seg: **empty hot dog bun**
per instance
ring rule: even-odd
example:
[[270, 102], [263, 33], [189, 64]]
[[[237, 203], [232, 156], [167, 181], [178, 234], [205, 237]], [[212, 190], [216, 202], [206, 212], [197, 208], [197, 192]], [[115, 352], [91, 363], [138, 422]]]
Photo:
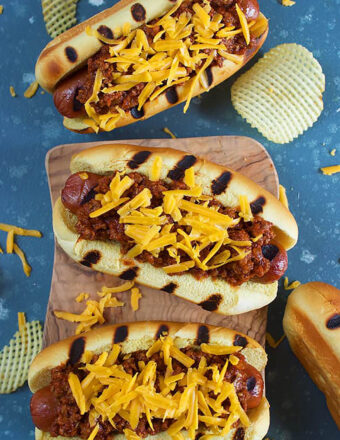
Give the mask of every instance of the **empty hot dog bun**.
[[[204, 349], [202, 343], [213, 347], [220, 346], [233, 348], [237, 345], [241, 349], [234, 354], [241, 357], [240, 362], [233, 367], [229, 360], [229, 368], [244, 369], [246, 376], [238, 376], [238, 389], [241, 390], [241, 380], [252, 383], [252, 387], [247, 386], [247, 407], [246, 414], [249, 419], [249, 426], [245, 426], [242, 421], [225, 434], [218, 433], [213, 439], [238, 439], [261, 440], [267, 432], [269, 424], [269, 404], [263, 393], [263, 381], [260, 373], [264, 370], [267, 360], [266, 354], [261, 345], [247, 335], [241, 334], [229, 329], [194, 323], [189, 324], [168, 322], [135, 322], [130, 323], [106, 326], [59, 342], [44, 349], [35, 359], [30, 368], [28, 382], [32, 393], [36, 393], [50, 386], [52, 378], [51, 370], [62, 365], [75, 366], [81, 366], [79, 362], [89, 362], [89, 356], [100, 355], [104, 352], [110, 353], [113, 343], [120, 345], [120, 354], [116, 364], [122, 364], [124, 354], [134, 358], [134, 352], [149, 349], [161, 335], [171, 337], [170, 345], [181, 349], [192, 348], [199, 351]], [[37, 401], [41, 397], [37, 394], [31, 399], [31, 412], [34, 423], [40, 425], [46, 425], [44, 432], [36, 428], [36, 440], [54, 438], [47, 431], [52, 419], [58, 415], [51, 408], [46, 412], [46, 407], [41, 411], [40, 406]], [[146, 439], [168, 439], [172, 438], [163, 429]], [[54, 406], [53, 397], [49, 392], [49, 399], [42, 392], [47, 405]], [[202, 434], [209, 432], [208, 426], [201, 423], [199, 430]], [[236, 420], [238, 420], [238, 405], [234, 405], [231, 412], [236, 411]], [[189, 438], [187, 430], [182, 429], [182, 433], [185, 439]], [[170, 354], [174, 368], [176, 363], [170, 350]], [[58, 384], [62, 381], [61, 371], [59, 371]], [[126, 438], [121, 433], [113, 438]], [[253, 402], [253, 391], [256, 395], [257, 402]], [[65, 440], [70, 437], [59, 436], [58, 439]], [[174, 418], [165, 429], [178, 419]], [[182, 368], [184, 375], [189, 370]], [[198, 368], [195, 363], [191, 368]], [[80, 437], [71, 437], [76, 440]], [[220, 371], [224, 362], [219, 367]], [[155, 360], [157, 364], [161, 361]], [[184, 387], [179, 392], [183, 392]]]
[[[206, 2], [159, 0], [141, 0], [137, 3], [133, 0], [122, 0], [113, 6], [65, 32], [49, 43], [40, 55], [36, 65], [36, 77], [40, 85], [54, 95], [54, 102], [58, 110], [64, 117], [65, 128], [82, 133], [106, 131], [144, 119], [184, 101], [190, 102], [191, 98], [209, 90], [235, 73], [253, 57], [264, 43], [268, 32], [268, 21], [260, 12], [257, 0], [233, 0], [223, 5]], [[170, 14], [171, 24], [168, 17], [160, 23], [165, 14]], [[171, 41], [171, 47], [166, 45], [166, 40]], [[139, 76], [131, 78], [136, 71]], [[148, 65], [150, 59], [154, 56], [152, 63]]]
[[325, 394], [328, 408], [340, 430], [340, 343], [340, 290], [330, 285], [320, 282], [310, 282], [295, 289], [289, 296], [283, 321], [284, 330], [293, 351], [319, 389]]
[[[263, 307], [275, 298], [277, 290], [277, 280], [287, 268], [287, 250], [296, 244], [298, 232], [294, 217], [274, 196], [244, 176], [232, 170], [178, 150], [159, 148], [147, 148], [133, 145], [115, 144], [101, 146], [85, 150], [73, 156], [70, 166], [72, 174], [62, 192], [62, 196], [55, 204], [53, 214], [53, 226], [58, 243], [71, 258], [95, 270], [114, 275], [173, 294], [200, 305], [207, 310], [232, 315]], [[194, 220], [195, 227], [203, 227], [193, 244], [194, 249], [198, 243], [206, 246], [208, 236], [210, 249], [216, 257], [223, 259], [218, 262], [211, 257], [211, 264], [215, 264], [216, 270], [228, 256], [222, 245], [219, 255], [214, 243], [218, 247], [227, 235], [236, 239], [234, 248], [230, 248], [231, 257], [242, 261], [251, 251], [254, 258], [258, 255], [259, 259], [251, 263], [252, 270], [266, 265], [267, 273], [260, 273], [264, 278], [261, 283], [252, 276], [243, 278], [241, 267], [233, 263], [233, 274], [204, 274], [210, 269], [200, 262], [207, 258], [207, 252], [188, 262], [193, 271], [186, 272], [189, 268], [180, 269], [183, 273], [177, 275], [173, 264], [183, 262], [184, 258], [162, 262], [149, 261], [156, 255], [150, 253], [142, 259], [140, 254], [133, 256], [120, 248], [127, 243], [120, 240], [122, 231], [138, 240], [133, 232], [138, 226], [127, 224], [130, 220], [121, 213], [119, 219], [104, 216], [117, 215], [114, 210], [91, 221], [87, 210], [90, 202], [92, 212], [106, 202], [96, 202], [93, 198], [103, 198], [94, 190], [101, 176], [113, 174], [120, 171], [120, 179], [126, 179], [130, 175], [135, 182], [131, 188], [132, 194], [128, 190], [123, 195], [124, 200], [142, 191], [148, 193], [149, 189], [142, 188], [146, 185], [152, 189], [161, 184], [163, 190], [184, 185], [186, 173], [192, 174], [194, 189], [208, 200], [192, 197], [196, 204], [182, 201], [185, 194], [179, 195], [175, 190], [176, 204], [168, 217], [161, 215], [163, 225], [153, 238], [158, 240], [168, 227], [167, 235], [174, 247], [189, 252], [187, 246], [192, 247], [186, 240], [193, 240], [186, 234], [194, 231], [182, 226], [183, 222]], [[220, 219], [215, 219], [216, 211], [210, 210], [201, 217], [189, 212], [200, 204], [214, 203], [232, 210], [229, 214], [240, 210], [240, 196], [244, 196], [253, 220], [246, 228], [254, 226], [257, 221], [262, 229], [252, 234], [256, 236], [252, 241], [249, 234], [243, 231], [237, 232], [219, 225]], [[142, 229], [159, 219], [150, 220], [137, 218], [137, 223], [144, 224], [140, 226], [142, 244], [147, 252], [158, 251], [158, 256], [174, 251], [165, 245], [155, 249], [151, 240], [147, 248], [143, 238], [150, 229]], [[98, 235], [98, 227], [91, 224], [104, 218], [115, 236]], [[182, 218], [176, 226], [177, 236], [173, 228], [176, 206], [180, 206]], [[156, 209], [164, 213], [168, 213], [165, 198], [160, 202]], [[275, 236], [275, 244], [265, 238], [268, 232], [267, 225]], [[142, 208], [133, 212], [137, 215], [151, 215], [153, 211], [147, 212]], [[156, 185], [149, 180], [156, 170], [158, 174]], [[210, 232], [218, 234], [218, 239], [213, 237]], [[76, 224], [81, 216], [80, 229]], [[268, 257], [268, 261], [264, 261], [262, 253]], [[129, 238], [131, 245], [136, 244], [133, 239]], [[222, 217], [222, 225], [228, 217]], [[177, 231], [184, 228], [187, 233]], [[189, 208], [181, 205], [189, 203]], [[137, 180], [142, 182], [138, 188]], [[232, 221], [240, 222], [241, 218]], [[198, 268], [203, 269], [197, 273]]]

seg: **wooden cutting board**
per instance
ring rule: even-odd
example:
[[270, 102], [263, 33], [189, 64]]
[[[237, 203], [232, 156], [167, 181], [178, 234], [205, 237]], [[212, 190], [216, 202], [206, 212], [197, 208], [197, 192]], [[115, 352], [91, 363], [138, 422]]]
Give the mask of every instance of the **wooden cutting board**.
[[[58, 146], [48, 152], [46, 158], [46, 167], [50, 189], [52, 205], [56, 201], [65, 182], [70, 173], [69, 168], [70, 159], [73, 154], [79, 151], [96, 145], [108, 143], [126, 143], [146, 146], [175, 148], [201, 156], [220, 164], [228, 166], [242, 173], [255, 181], [276, 196], [278, 196], [278, 177], [272, 160], [262, 145], [256, 141], [247, 137], [229, 136], [215, 136], [217, 137], [172, 139], [150, 139], [70, 144]], [[249, 335], [264, 345], [267, 314], [267, 307], [262, 309], [235, 316], [229, 317], [206, 311], [199, 306], [167, 293], [141, 286], [142, 297], [138, 312], [133, 312], [130, 305], [130, 292], [124, 292], [116, 295], [119, 299], [126, 303], [124, 307], [106, 309], [106, 322], [111, 323], [151, 320], [207, 323], [231, 328]], [[84, 303], [79, 304], [74, 300], [80, 292], [88, 292], [92, 298], [99, 300], [96, 293], [103, 285], [108, 286], [120, 285], [122, 281], [115, 277], [98, 273], [74, 262], [64, 253], [60, 247], [56, 244], [51, 288], [44, 329], [44, 346], [74, 334], [76, 325], [54, 317], [53, 310], [62, 310], [79, 314], [85, 307]]]

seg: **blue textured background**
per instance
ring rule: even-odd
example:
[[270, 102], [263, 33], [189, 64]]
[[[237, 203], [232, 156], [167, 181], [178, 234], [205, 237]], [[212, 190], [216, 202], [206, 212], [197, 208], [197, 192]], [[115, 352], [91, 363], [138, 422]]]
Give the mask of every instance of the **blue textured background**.
[[[17, 328], [17, 311], [25, 311], [29, 320], [36, 319], [43, 320], [48, 297], [53, 260], [53, 241], [50, 202], [44, 164], [45, 153], [53, 146], [64, 143], [116, 139], [166, 137], [161, 128], [167, 126], [179, 137], [218, 135], [245, 135], [255, 138], [264, 145], [272, 156], [278, 171], [281, 183], [286, 187], [291, 209], [299, 223], [300, 235], [298, 244], [289, 254], [288, 278], [303, 281], [320, 280], [336, 285], [339, 281], [339, 175], [328, 177], [321, 174], [318, 167], [338, 164], [340, 160], [339, 122], [340, 112], [340, 0], [306, 1], [296, 0], [296, 5], [290, 8], [282, 7], [277, 0], [261, 0], [261, 8], [270, 20], [270, 33], [261, 53], [283, 42], [298, 42], [312, 51], [321, 64], [326, 77], [325, 108], [314, 127], [290, 144], [282, 146], [269, 142], [242, 120], [231, 106], [229, 88], [237, 76], [217, 87], [200, 99], [194, 99], [187, 115], [183, 117], [181, 105], [143, 122], [107, 134], [79, 136], [64, 129], [49, 95], [38, 92], [31, 100], [23, 98], [23, 92], [34, 78], [34, 66], [38, 54], [49, 40], [42, 18], [40, 0], [1, 0], [5, 10], [0, 17], [0, 131], [1, 135], [0, 152], [1, 166], [0, 179], [1, 221], [41, 230], [45, 237], [41, 239], [24, 237], [17, 240], [27, 254], [33, 269], [31, 277], [25, 278], [17, 255], [0, 255], [0, 347], [7, 343]], [[275, 350], [268, 348], [267, 391], [271, 407], [270, 439], [278, 440], [323, 439], [331, 440], [339, 438], [339, 432], [326, 407], [324, 396], [317, 389], [290, 350], [286, 340]], [[14, 394], [0, 396], [0, 438], [21, 440], [34, 437], [29, 412], [30, 390], [25, 386]], [[281, 322], [288, 293], [281, 286], [278, 298], [269, 308], [269, 330], [276, 339], [282, 335]], [[77, 17], [80, 21], [110, 5], [113, 1], [93, 0], [80, 0]], [[9, 85], [14, 86], [18, 96], [12, 99], [9, 92]], [[5, 248], [6, 234], [0, 231], [0, 245]], [[338, 150], [333, 158], [329, 153], [334, 147]]]

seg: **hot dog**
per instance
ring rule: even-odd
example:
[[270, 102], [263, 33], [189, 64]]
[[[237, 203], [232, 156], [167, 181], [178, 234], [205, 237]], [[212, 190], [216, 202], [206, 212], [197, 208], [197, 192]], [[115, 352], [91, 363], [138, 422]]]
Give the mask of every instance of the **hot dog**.
[[208, 90], [229, 77], [246, 63], [261, 47], [268, 33], [268, 22], [260, 12], [257, 0], [157, 0], [142, 0], [138, 3], [124, 0], [59, 36], [42, 51], [36, 66], [36, 76], [41, 86], [53, 94], [56, 108], [64, 117], [64, 125], [71, 130], [82, 132], [107, 131], [148, 117], [186, 100], [185, 112], [193, 97]]
[[322, 282], [310, 282], [298, 287], [289, 295], [283, 321], [283, 327], [291, 348], [314, 382], [325, 395], [328, 408], [335, 422], [340, 430], [340, 348], [339, 344], [340, 336], [340, 289]]
[[266, 364], [266, 355], [262, 347], [251, 338], [228, 329], [198, 324], [184, 324], [164, 322], [138, 322], [105, 327], [87, 333], [85, 337], [73, 337], [57, 343], [42, 351], [32, 363], [29, 374], [29, 386], [33, 394], [30, 407], [33, 421], [36, 427], [36, 439], [63, 438], [87, 439], [95, 428], [100, 439], [107, 440], [118, 434], [122, 434], [129, 439], [132, 434], [142, 439], [151, 435], [156, 439], [162, 439], [166, 433], [172, 436], [180, 432], [192, 439], [213, 430], [221, 438], [248, 438], [252, 440], [261, 440], [267, 431], [269, 422], [269, 406], [264, 394], [264, 385], [261, 372]]
[[66, 182], [61, 194], [61, 198], [55, 205], [53, 218], [55, 235], [62, 248], [75, 260], [96, 270], [115, 275], [151, 286], [199, 304], [205, 309], [225, 314], [236, 314], [263, 306], [275, 298], [278, 280], [285, 272], [288, 262], [286, 250], [292, 247], [297, 239], [297, 228], [294, 218], [277, 199], [240, 174], [189, 154], [169, 149], [156, 149], [116, 144], [87, 150], [74, 156], [71, 162], [71, 175]]

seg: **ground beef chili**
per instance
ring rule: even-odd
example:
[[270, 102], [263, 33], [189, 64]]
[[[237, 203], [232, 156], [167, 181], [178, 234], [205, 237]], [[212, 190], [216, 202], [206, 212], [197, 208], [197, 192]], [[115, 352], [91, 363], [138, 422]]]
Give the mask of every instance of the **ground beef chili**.
[[[96, 193], [106, 193], [109, 189], [109, 185], [114, 175], [108, 176], [101, 176], [87, 173], [93, 187], [86, 185], [87, 180], [83, 181], [88, 192], [81, 202], [77, 196], [74, 204], [70, 196], [74, 191], [70, 189], [78, 175], [71, 175], [62, 193], [62, 201], [65, 207], [71, 210], [77, 217], [76, 229], [81, 238], [88, 240], [112, 240], [120, 242], [122, 253], [126, 254], [135, 244], [133, 240], [124, 234], [124, 224], [119, 223], [119, 216], [114, 209], [96, 218], [90, 218], [89, 214], [101, 207], [101, 202], [94, 199]], [[263, 235], [256, 242], [252, 242], [251, 246], [242, 248], [250, 252], [243, 259], [229, 263], [216, 269], [205, 271], [196, 267], [187, 271], [199, 279], [203, 279], [209, 276], [223, 279], [235, 286], [254, 278], [260, 279], [269, 271], [271, 262], [262, 254], [262, 247], [272, 242], [274, 235], [272, 224], [256, 214], [252, 222], [244, 222], [242, 218], [238, 224], [227, 229], [229, 236], [232, 240], [243, 241]], [[122, 196], [133, 198], [146, 187], [152, 192], [151, 208], [161, 206], [163, 201], [163, 191], [174, 189], [188, 189], [182, 181], [176, 181], [169, 183], [162, 181], [150, 181], [147, 177], [135, 172], [127, 175], [134, 180], [134, 184]], [[175, 259], [170, 256], [167, 250], [162, 250], [157, 258], [149, 252], [145, 251], [135, 258], [141, 262], [147, 262], [156, 267], [163, 267], [177, 263]], [[234, 219], [238, 217], [237, 209], [223, 207], [218, 201], [213, 199], [209, 202], [209, 206], [216, 205], [220, 207], [219, 213], [228, 215]], [[230, 251], [232, 257], [237, 255], [236, 251], [228, 245], [222, 245], [220, 252], [226, 249]], [[189, 256], [179, 249], [181, 262], [189, 260]], [[201, 254], [203, 258], [208, 254], [214, 244], [212, 244], [203, 250]], [[186, 232], [190, 234], [190, 227], [181, 226]], [[179, 225], [175, 224], [171, 232], [174, 232]], [[170, 223], [173, 220], [168, 216]], [[80, 194], [84, 190], [79, 189]]]
[[[103, 45], [101, 49], [92, 57], [88, 58], [88, 75], [85, 83], [79, 90], [75, 99], [84, 105], [91, 96], [97, 69], [101, 69], [103, 76], [103, 85], [108, 88], [113, 86], [112, 74], [117, 72], [116, 64], [106, 63], [105, 60], [111, 57], [109, 50], [110, 45]], [[98, 114], [117, 113], [116, 106], [120, 107], [125, 111], [129, 111], [138, 104], [138, 97], [147, 83], [140, 83], [131, 89], [123, 92], [119, 91], [108, 94], [100, 93], [98, 102], [91, 104]], [[239, 28], [240, 24], [236, 8], [236, 0], [215, 0], [210, 2], [211, 9], [210, 13], [211, 17], [217, 13], [222, 15], [222, 22], [227, 26], [234, 26]], [[251, 51], [256, 43], [256, 39], [252, 35], [248, 46], [242, 33], [232, 37], [226, 38], [222, 38], [222, 42], [226, 47], [228, 53], [239, 55], [243, 55], [247, 49]], [[184, 12], [188, 12], [193, 13], [193, 4], [198, 3], [204, 6], [203, 0], [185, 0], [173, 15], [174, 17], [178, 17]], [[140, 28], [145, 32], [150, 44], [160, 29], [160, 26], [149, 27], [144, 24]], [[211, 66], [217, 65], [222, 68], [225, 59], [215, 51], [216, 54]], [[238, 0], [242, 9], [246, 12], [248, 3], [254, 3], [255, 0]], [[191, 76], [195, 75], [195, 71], [187, 67], [187, 74]], [[130, 67], [124, 74], [131, 74], [133, 73]], [[213, 49], [205, 49], [204, 52], [210, 54]], [[157, 20], [153, 20], [149, 24], [154, 24]], [[193, 33], [191, 37], [193, 43], [194, 41]]]
[[[89, 423], [88, 414], [81, 415], [68, 383], [68, 377], [71, 372], [77, 375], [81, 381], [88, 373], [84, 368], [85, 364], [79, 363], [72, 366], [68, 363], [51, 369], [51, 377], [50, 390], [58, 401], [57, 410], [57, 415], [54, 422], [50, 425], [49, 431], [52, 436], [79, 437], [87, 439], [93, 430]], [[233, 383], [241, 405], [245, 411], [259, 405], [263, 394], [263, 380], [260, 372], [246, 362], [243, 354], [235, 353], [239, 360], [238, 364], [234, 366], [229, 362], [224, 380]], [[146, 351], [138, 351], [129, 355], [127, 359], [122, 356], [118, 358], [117, 364], [121, 364], [127, 373], [133, 375], [139, 371], [138, 362], [143, 360], [146, 364], [149, 360], [156, 362], [157, 368], [156, 376], [165, 376], [166, 366], [159, 352], [147, 358]], [[100, 429], [96, 436], [96, 440], [111, 440], [117, 434], [131, 428], [127, 421], [117, 414], [113, 419], [116, 429], [109, 423], [99, 418]], [[225, 355], [220, 356], [204, 353], [196, 347], [187, 347], [180, 350], [195, 361], [192, 367], [197, 368], [202, 357], [206, 357], [208, 367], [214, 364], [221, 370], [229, 356]], [[149, 435], [153, 435], [167, 430], [175, 420], [171, 419], [153, 419], [153, 431], [150, 427], [144, 414], [135, 430], [137, 435], [143, 438]], [[173, 374], [187, 373], [187, 369], [184, 365], [173, 359]], [[228, 398], [222, 404], [227, 411], [231, 402]], [[213, 372], [209, 369], [205, 376], [210, 380]], [[181, 390], [178, 383], [172, 393], [173, 394]], [[157, 378], [155, 387], [157, 392], [159, 391]], [[97, 356], [93, 356], [92, 363], [96, 362]], [[213, 391], [211, 397], [215, 397]], [[251, 381], [252, 387], [248, 386]], [[239, 424], [237, 421], [234, 427]]]

